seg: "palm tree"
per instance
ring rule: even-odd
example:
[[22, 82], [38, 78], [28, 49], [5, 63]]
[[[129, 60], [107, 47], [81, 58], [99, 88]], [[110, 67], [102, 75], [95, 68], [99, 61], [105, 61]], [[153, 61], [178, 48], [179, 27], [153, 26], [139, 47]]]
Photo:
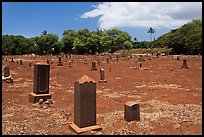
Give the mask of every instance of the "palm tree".
[[149, 34], [150, 32], [150, 41], [152, 41], [152, 34], [156, 33], [155, 32], [155, 29], [151, 27], [150, 27], [148, 31]]

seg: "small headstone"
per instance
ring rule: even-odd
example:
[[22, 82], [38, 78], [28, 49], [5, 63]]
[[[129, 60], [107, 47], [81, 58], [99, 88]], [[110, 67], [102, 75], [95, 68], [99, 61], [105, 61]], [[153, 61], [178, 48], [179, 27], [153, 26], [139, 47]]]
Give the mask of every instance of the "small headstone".
[[97, 70], [96, 65], [96, 61], [92, 61], [92, 66], [91, 70]]
[[50, 64], [49, 60], [47, 60], [47, 64]]
[[177, 60], [179, 60], [179, 56], [177, 56]]
[[11, 62], [14, 62], [13, 58], [11, 58]]
[[70, 67], [72, 67], [72, 64], [70, 60], [68, 63], [69, 68]]
[[61, 59], [61, 57], [59, 57], [58, 64], [56, 65], [60, 66], [63, 66]]
[[88, 64], [88, 62], [86, 58], [84, 61], [84, 64]]
[[7, 66], [5, 66], [4, 69], [4, 77], [9, 77], [10, 75], [10, 68]]
[[109, 58], [107, 58], [106, 61], [108, 63], [110, 63]]
[[129, 122], [132, 121], [140, 121], [140, 109], [139, 104], [136, 104], [136, 102], [131, 101], [127, 102], [124, 106], [124, 119]]
[[20, 65], [23, 65], [23, 63], [21, 59], [20, 61]]
[[139, 69], [142, 69], [142, 63], [139, 63]]
[[102, 82], [107, 82], [107, 80], [105, 80], [104, 76], [105, 78], [104, 69], [102, 67], [100, 70], [100, 78], [99, 82], [104, 83]]
[[18, 59], [16, 63], [18, 64]]
[[32, 65], [30, 61], [29, 66], [30, 68]]
[[181, 68], [184, 69], [188, 69], [187, 62], [186, 58], [185, 60], [184, 58], [183, 63]]

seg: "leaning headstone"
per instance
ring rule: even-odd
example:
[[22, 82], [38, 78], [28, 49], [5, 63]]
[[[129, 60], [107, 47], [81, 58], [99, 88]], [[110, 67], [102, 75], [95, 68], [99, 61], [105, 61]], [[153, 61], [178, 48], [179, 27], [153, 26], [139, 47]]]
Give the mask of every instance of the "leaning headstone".
[[58, 65], [59, 66], [63, 66], [61, 59], [61, 57], [59, 57], [58, 62], [57, 66]]
[[183, 63], [181, 68], [184, 69], [188, 69], [187, 62], [186, 58], [185, 60], [184, 58]]
[[97, 70], [96, 65], [96, 61], [92, 61], [92, 66], [91, 70]]
[[104, 72], [104, 69], [102, 67], [100, 70], [100, 78], [99, 82], [104, 83], [102, 82], [107, 82], [107, 80], [105, 80], [104, 76], [105, 78], [104, 74], [105, 76]]
[[46, 100], [51, 98], [52, 97], [50, 93], [49, 95], [49, 85], [50, 69], [50, 65], [46, 63], [38, 63], [34, 64], [34, 80], [33, 89], [33, 93], [30, 93], [29, 96], [29, 102], [34, 103], [38, 102], [40, 100], [38, 99], [43, 99], [43, 101], [47, 101]]
[[75, 132], [80, 133], [87, 131], [93, 130], [97, 130], [102, 129], [101, 127], [96, 124], [96, 82], [88, 76], [84, 75], [74, 83], [74, 123], [70, 124], [70, 128], [72, 128]]
[[139, 104], [136, 104], [136, 102], [131, 101], [127, 102], [124, 106], [124, 119], [129, 122], [132, 121], [140, 121], [140, 109]]

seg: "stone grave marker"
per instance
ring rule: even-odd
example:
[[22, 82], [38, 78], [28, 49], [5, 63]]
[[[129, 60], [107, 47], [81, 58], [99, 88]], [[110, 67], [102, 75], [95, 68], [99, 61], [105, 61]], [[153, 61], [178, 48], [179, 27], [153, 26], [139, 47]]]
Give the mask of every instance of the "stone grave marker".
[[104, 69], [102, 67], [100, 70], [100, 78], [99, 82], [102, 83], [106, 82], [105, 83], [108, 81], [106, 80], [105, 79]]
[[11, 58], [11, 62], [14, 62], [13, 58]]
[[124, 119], [129, 122], [132, 121], [140, 121], [140, 109], [139, 104], [136, 104], [136, 102], [130, 101], [126, 103], [125, 102], [124, 109]]
[[85, 75], [80, 78], [74, 83], [74, 123], [73, 123], [69, 125], [71, 129], [73, 129], [75, 132], [80, 133], [87, 131], [94, 130], [98, 130], [102, 129], [101, 127], [96, 124], [96, 82], [91, 78]]
[[177, 56], [177, 60], [179, 60], [179, 56]]
[[92, 61], [92, 66], [91, 70], [97, 70], [96, 65], [96, 61]]
[[58, 62], [57, 66], [63, 66], [61, 59], [61, 57], [58, 58]]
[[70, 60], [68, 63], [69, 68], [70, 67], [72, 67], [72, 62]]
[[6, 65], [4, 68], [3, 73], [4, 71], [2, 78], [2, 80], [4, 80], [9, 83], [13, 83], [13, 78], [11, 76], [10, 72], [10, 68]]
[[30, 61], [29, 66], [30, 67], [32, 67], [32, 63]]
[[184, 58], [183, 63], [181, 68], [184, 69], [188, 69], [187, 62], [186, 58], [185, 60]]
[[20, 61], [20, 65], [23, 65], [23, 63], [21, 59]]
[[48, 98], [49, 99], [52, 97], [50, 93], [49, 95], [49, 85], [50, 69], [50, 65], [46, 63], [37, 63], [35, 64], [34, 65], [34, 78], [33, 89], [33, 93], [30, 93], [29, 96], [29, 102], [34, 103], [38, 102], [40, 100], [38, 99], [43, 99], [45, 102]]

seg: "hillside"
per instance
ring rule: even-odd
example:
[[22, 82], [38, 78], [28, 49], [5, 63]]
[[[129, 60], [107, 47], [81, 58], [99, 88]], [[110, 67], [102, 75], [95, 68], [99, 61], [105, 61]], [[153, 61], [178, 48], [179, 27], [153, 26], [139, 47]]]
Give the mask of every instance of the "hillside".
[[200, 20], [193, 20], [193, 21], [184, 25], [177, 29], [172, 30], [169, 32], [161, 36], [156, 40], [152, 42], [151, 47], [154, 48], [164, 47], [167, 48], [172, 48], [172, 52], [175, 54], [202, 54], [202, 21]]

